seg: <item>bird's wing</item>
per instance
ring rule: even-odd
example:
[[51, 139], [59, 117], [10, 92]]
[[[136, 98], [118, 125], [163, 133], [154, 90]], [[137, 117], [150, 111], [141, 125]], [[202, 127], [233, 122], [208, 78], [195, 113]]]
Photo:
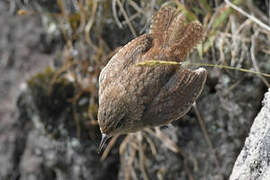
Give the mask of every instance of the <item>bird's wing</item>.
[[198, 97], [202, 91], [207, 77], [207, 72], [204, 68], [200, 68], [194, 71], [189, 70], [181, 68], [179, 68], [176, 72], [170, 79], [161, 89], [158, 94], [153, 100], [151, 104], [146, 108], [147, 110], [142, 117], [146, 119], [154, 125], [159, 125], [168, 123], [174, 120], [178, 119], [187, 113], [191, 107], [191, 106]]
[[134, 39], [127, 44], [116, 53], [102, 70], [99, 77], [99, 81], [100, 91], [101, 91], [112, 82], [116, 80], [119, 76], [127, 70], [127, 66], [133, 65], [138, 62], [140, 61], [142, 55], [148, 51], [152, 46], [152, 40], [151, 35], [147, 34], [144, 34]]

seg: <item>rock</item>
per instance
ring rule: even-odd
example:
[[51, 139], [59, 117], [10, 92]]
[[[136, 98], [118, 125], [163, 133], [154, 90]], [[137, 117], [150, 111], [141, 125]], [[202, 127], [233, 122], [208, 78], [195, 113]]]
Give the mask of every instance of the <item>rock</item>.
[[[85, 98], [89, 99], [89, 95], [82, 94], [75, 105], [69, 100], [75, 96], [75, 84], [65, 78], [59, 78], [50, 86], [55, 72], [50, 67], [44, 71], [33, 76], [28, 81], [28, 87], [20, 96], [17, 104], [20, 112], [26, 113], [20, 113], [20, 118], [17, 119], [18, 123], [22, 125], [27, 123], [20, 122], [27, 117], [28, 121], [27, 124], [33, 125], [27, 130], [23, 130], [27, 133], [23, 136], [17, 136], [24, 138], [24, 145], [21, 150], [20, 159], [17, 161], [18, 165], [18, 172], [21, 180], [71, 179], [98, 179], [103, 180], [106, 176], [110, 179], [116, 179], [118, 172], [119, 157], [116, 147], [105, 161], [100, 161], [100, 157], [97, 150], [98, 146], [99, 138], [91, 139], [91, 133], [96, 134], [99, 132], [98, 127], [92, 127], [82, 122], [87, 120], [84, 115], [88, 107], [88, 103], [79, 103]], [[78, 122], [74, 119], [74, 112], [78, 118]], [[76, 106], [76, 112], [73, 111], [74, 106]], [[78, 126], [80, 130], [78, 133]]]
[[263, 107], [260, 112], [255, 119], [248, 136], [245, 142], [244, 146], [235, 163], [233, 169], [232, 173], [229, 180], [239, 180], [256, 179], [265, 180], [269, 179], [270, 175], [270, 89], [265, 95], [263, 102]]
[[[53, 45], [46, 42], [47, 36], [38, 16], [19, 16], [8, 13], [8, 1], [0, 1], [0, 23], [1, 27], [0, 40], [0, 180], [25, 180], [66, 179], [106, 179], [116, 179], [119, 167], [119, 158], [117, 149], [112, 150], [115, 155], [108, 157], [105, 162], [100, 161], [100, 156], [97, 152], [99, 137], [94, 141], [84, 138], [88, 142], [79, 142], [75, 125], [72, 113], [70, 109], [72, 105], [68, 99], [63, 100], [62, 97], [73, 97], [73, 86], [67, 81], [57, 81], [53, 89], [54, 96], [46, 96], [44, 88], [49, 88], [48, 83], [50, 79], [50, 71], [46, 71], [48, 76], [43, 76], [39, 72], [44, 72], [45, 67], [52, 63], [53, 59], [57, 54], [56, 47], [60, 46], [61, 42], [56, 42], [54, 48], [50, 49]], [[81, 112], [79, 118], [86, 115], [88, 106], [83, 102], [79, 100], [78, 107], [87, 107], [76, 109]], [[81, 138], [85, 137], [85, 133], [82, 128]], [[45, 104], [47, 100], [51, 104]], [[89, 98], [83, 95], [84, 99]], [[61, 84], [67, 86], [57, 86]], [[91, 131], [96, 136], [95, 131]]]
[[0, 179], [7, 180], [19, 179], [20, 175], [19, 170], [19, 163], [25, 148], [28, 132], [32, 128], [32, 124], [26, 111], [23, 110], [24, 104], [20, 103], [19, 96], [25, 87], [25, 80], [28, 79], [31, 74], [38, 72], [50, 63], [50, 59], [52, 59], [52, 55], [44, 53], [41, 46], [40, 38], [44, 33], [39, 18], [35, 16], [14, 16], [8, 13], [9, 6], [8, 5], [8, 1], [0, 1], [0, 24], [1, 28], [0, 39]]

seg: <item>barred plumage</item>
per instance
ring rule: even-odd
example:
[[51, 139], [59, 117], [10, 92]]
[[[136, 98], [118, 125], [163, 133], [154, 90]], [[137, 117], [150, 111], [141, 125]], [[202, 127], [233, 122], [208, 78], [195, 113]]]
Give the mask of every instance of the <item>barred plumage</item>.
[[203, 30], [201, 25], [197, 22], [187, 22], [184, 14], [176, 9], [171, 7], [164, 7], [154, 17], [152, 25], [149, 34], [145, 34], [133, 40], [121, 49], [118, 53], [114, 55], [106, 66], [101, 72], [99, 80], [99, 101], [98, 120], [102, 134], [103, 132], [103, 142], [104, 137], [138, 131], [144, 128], [163, 125], [180, 118], [188, 112], [192, 104], [200, 94], [206, 81], [207, 73], [205, 69], [201, 68], [194, 71], [173, 65], [155, 66], [148, 67], [136, 66], [137, 63], [149, 60], [178, 61], [183, 61], [185, 57], [190, 51], [203, 37]]

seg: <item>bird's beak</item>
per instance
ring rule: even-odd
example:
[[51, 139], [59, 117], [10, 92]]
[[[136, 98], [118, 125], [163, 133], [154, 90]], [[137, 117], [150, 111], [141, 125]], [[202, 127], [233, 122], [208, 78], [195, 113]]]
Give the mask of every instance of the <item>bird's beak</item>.
[[104, 145], [109, 137], [108, 135], [103, 133], [102, 136], [102, 137], [99, 147], [99, 154], [102, 150]]

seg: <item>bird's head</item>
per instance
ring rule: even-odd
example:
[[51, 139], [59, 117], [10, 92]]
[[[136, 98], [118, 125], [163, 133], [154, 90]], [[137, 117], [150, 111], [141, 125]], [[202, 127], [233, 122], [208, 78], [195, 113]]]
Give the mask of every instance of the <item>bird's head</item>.
[[108, 92], [110, 93], [104, 92], [104, 95], [100, 98], [104, 98], [107, 100], [101, 99], [99, 100], [100, 104], [99, 103], [98, 116], [98, 121], [102, 135], [102, 139], [100, 145], [99, 150], [103, 150], [102, 149], [107, 139], [115, 135], [122, 134], [124, 134], [128, 125], [125, 114], [126, 114], [127, 109], [125, 106], [125, 102], [119, 97], [121, 97], [121, 93], [116, 90], [115, 89], [115, 93], [113, 89]]

